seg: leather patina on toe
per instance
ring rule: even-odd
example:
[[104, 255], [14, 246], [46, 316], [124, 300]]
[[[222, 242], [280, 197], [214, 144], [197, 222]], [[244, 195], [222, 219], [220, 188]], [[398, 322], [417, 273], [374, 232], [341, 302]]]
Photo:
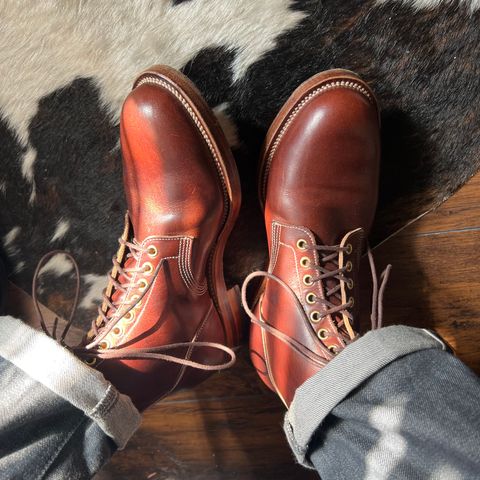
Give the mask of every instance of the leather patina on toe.
[[[366, 238], [373, 222], [377, 202], [380, 155], [379, 114], [374, 95], [368, 85], [352, 72], [344, 70], [330, 70], [310, 78], [295, 91], [278, 114], [268, 132], [262, 155], [259, 183], [260, 201], [264, 208], [270, 258], [267, 272], [253, 272], [246, 280], [242, 289], [242, 301], [252, 321], [250, 343], [251, 359], [262, 380], [289, 406], [297, 388], [358, 337], [357, 322], [359, 311], [359, 273], [361, 256], [367, 251], [373, 278], [372, 329], [381, 327], [383, 291], [391, 268], [383, 272], [379, 286], [372, 256], [367, 247]], [[246, 288], [250, 281], [258, 277], [264, 277], [259, 299], [252, 311], [247, 304]]]

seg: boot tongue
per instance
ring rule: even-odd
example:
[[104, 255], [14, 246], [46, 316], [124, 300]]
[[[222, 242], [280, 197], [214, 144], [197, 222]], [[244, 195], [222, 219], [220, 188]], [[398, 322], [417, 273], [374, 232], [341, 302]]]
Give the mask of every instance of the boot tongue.
[[[357, 289], [358, 275], [358, 269], [364, 242], [364, 234], [363, 229], [359, 228], [346, 233], [341, 239], [330, 236], [328, 239], [333, 241], [322, 244], [330, 246], [339, 245], [348, 249], [348, 251], [341, 251], [338, 256], [338, 264], [333, 262], [321, 263], [327, 270], [333, 271], [346, 266], [349, 260], [352, 265], [352, 271], [343, 273], [346, 278], [353, 280], [353, 288], [350, 290], [345, 282], [341, 282], [341, 289], [335, 294], [325, 297], [329, 302], [336, 306], [347, 303]], [[325, 282], [325, 293], [338, 285], [339, 280], [331, 276]], [[348, 320], [343, 312], [338, 312], [332, 315], [332, 319], [337, 323], [343, 319], [346, 323]], [[353, 308], [348, 309], [355, 319], [358, 308], [358, 301], [356, 301]], [[352, 332], [342, 327], [343, 333], [352, 336]], [[351, 252], [349, 246], [351, 244]]]

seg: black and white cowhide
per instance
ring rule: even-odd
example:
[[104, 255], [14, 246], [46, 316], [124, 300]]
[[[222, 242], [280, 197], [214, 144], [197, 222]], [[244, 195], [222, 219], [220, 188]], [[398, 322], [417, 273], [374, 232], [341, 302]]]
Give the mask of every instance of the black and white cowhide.
[[[305, 79], [321, 70], [338, 67], [354, 70], [372, 85], [382, 105], [383, 151], [380, 203], [373, 241], [380, 240], [448, 196], [480, 168], [480, 0], [379, 0], [375, 1], [205, 0], [116, 0], [28, 1], [3, 0], [0, 4], [0, 243], [12, 280], [28, 291], [36, 261], [50, 249], [69, 249], [79, 261], [82, 277], [81, 309], [86, 317], [99, 299], [122, 226], [124, 208], [118, 135], [119, 110], [137, 72], [158, 62], [181, 69], [196, 83], [221, 119], [234, 149], [243, 182], [244, 207], [227, 256], [226, 268], [230, 283], [238, 283], [250, 269], [261, 266], [266, 254], [261, 219], [256, 197], [256, 173], [258, 152], [269, 123], [294, 88]], [[59, 278], [63, 284], [73, 269], [64, 257], [57, 256], [43, 269], [47, 279]]]

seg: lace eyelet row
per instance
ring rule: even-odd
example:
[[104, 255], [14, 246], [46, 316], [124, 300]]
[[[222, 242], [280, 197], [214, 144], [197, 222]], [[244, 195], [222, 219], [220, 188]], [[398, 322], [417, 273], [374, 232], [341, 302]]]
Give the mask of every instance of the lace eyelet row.
[[[319, 323], [323, 318], [320, 312], [316, 310], [310, 312], [309, 317], [310, 321], [314, 324]], [[324, 342], [329, 336], [329, 330], [321, 327], [316, 333], [319, 339]], [[316, 303], [317, 299], [316, 294], [312, 292], [308, 292], [305, 297], [307, 304], [312, 305]], [[308, 244], [306, 240], [301, 238], [297, 240], [296, 245], [298, 249], [303, 251], [307, 250]], [[312, 276], [306, 273], [303, 277], [303, 284], [308, 287], [313, 285]], [[306, 268], [310, 267], [310, 258], [304, 255], [300, 260], [301, 267]], [[336, 345], [327, 345], [328, 350], [335, 355], [338, 353], [338, 349]], [[346, 271], [351, 272], [353, 268], [353, 265], [351, 261], [347, 261], [346, 266]], [[351, 254], [353, 250], [352, 244], [348, 244], [345, 250], [347, 254]], [[348, 279], [346, 283], [349, 289], [353, 289], [353, 280]], [[354, 301], [352, 296], [349, 301], [353, 307]]]
[[[320, 312], [315, 310], [315, 311], [310, 312], [309, 316], [311, 323], [317, 323], [322, 319]], [[306, 294], [305, 300], [308, 304], [312, 305], [316, 303], [316, 296], [312, 291]], [[303, 284], [308, 287], [312, 286], [314, 282], [312, 280], [312, 275], [306, 273], [303, 277]], [[299, 239], [296, 243], [297, 248], [301, 250], [307, 250], [308, 242], [304, 239]], [[308, 268], [310, 265], [310, 258], [306, 256], [302, 256], [300, 260], [300, 265], [304, 268]]]
[[[142, 305], [142, 300], [140, 300], [141, 295], [135, 294], [130, 298], [130, 302], [135, 304], [132, 309], [125, 313], [122, 318], [119, 319], [116, 326], [112, 329], [111, 334], [115, 337], [120, 337], [124, 335], [126, 326], [134, 322], [136, 313], [135, 310]], [[141, 278], [138, 283], [138, 291], [143, 292], [147, 289], [148, 285], [147, 279]], [[152, 273], [154, 269], [151, 262], [145, 262], [143, 265], [144, 274], [148, 275]], [[156, 257], [158, 254], [158, 249], [152, 245], [147, 248], [147, 255], [152, 258]], [[110, 348], [109, 342], [106, 342], [108, 348]], [[101, 346], [103, 342], [99, 346], [99, 348], [103, 349]]]
[[[130, 302], [136, 302], [133, 308], [127, 312], [121, 317], [108, 335], [97, 346], [98, 350], [105, 350], [112, 347], [113, 338], [121, 338], [125, 333], [127, 326], [135, 321], [135, 311], [137, 307], [141, 306], [142, 302], [140, 299], [141, 295], [136, 294], [131, 297]], [[149, 261], [143, 263], [142, 267], [144, 275], [151, 275], [154, 270], [153, 264]], [[158, 256], [158, 248], [154, 245], [150, 245], [145, 251], [148, 257], [155, 258]], [[138, 283], [138, 292], [144, 292], [148, 287], [148, 282], [145, 278], [141, 278]], [[97, 362], [97, 358], [93, 357], [91, 358], [87, 358], [83, 361], [90, 366], [94, 366]], [[89, 331], [87, 335], [87, 340], [92, 340], [94, 337], [93, 332]]]

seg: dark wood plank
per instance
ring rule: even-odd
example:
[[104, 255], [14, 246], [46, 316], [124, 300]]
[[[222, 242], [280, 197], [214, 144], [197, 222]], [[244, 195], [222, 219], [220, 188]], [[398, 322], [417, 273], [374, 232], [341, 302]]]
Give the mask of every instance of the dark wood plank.
[[[239, 479], [311, 479], [319, 477], [295, 464], [282, 430], [284, 408], [275, 395], [262, 386], [251, 368], [247, 364], [245, 348], [237, 366], [229, 371], [215, 376], [193, 391], [179, 393], [157, 404], [145, 413], [143, 424], [125, 450], [117, 454], [98, 476], [96, 480], [104, 480], [112, 478], [137, 479], [147, 478], [159, 480], [190, 479], [216, 479], [220, 480]], [[251, 392], [245, 391], [245, 384], [250, 384]]]
[[[385, 296], [385, 320], [387, 324], [406, 324], [434, 329], [448, 341], [462, 360], [480, 374], [480, 294], [480, 174], [477, 174], [460, 190], [438, 208], [374, 249], [374, 254], [379, 270], [389, 262], [393, 264], [392, 274]], [[368, 266], [362, 271], [368, 279]]]
[[471, 229], [480, 228], [480, 175], [475, 175], [456, 193], [435, 210], [430, 212], [403, 230], [411, 234], [426, 234], [436, 232], [444, 232], [456, 230]]
[[480, 354], [478, 346], [480, 338], [480, 243], [480, 232], [465, 231], [431, 235], [402, 234], [375, 250], [376, 265], [385, 265], [389, 260], [393, 265], [392, 275], [386, 291], [384, 304], [385, 308], [384, 318], [386, 324], [403, 324], [434, 329], [454, 348], [458, 356], [471, 367], [480, 373]]

